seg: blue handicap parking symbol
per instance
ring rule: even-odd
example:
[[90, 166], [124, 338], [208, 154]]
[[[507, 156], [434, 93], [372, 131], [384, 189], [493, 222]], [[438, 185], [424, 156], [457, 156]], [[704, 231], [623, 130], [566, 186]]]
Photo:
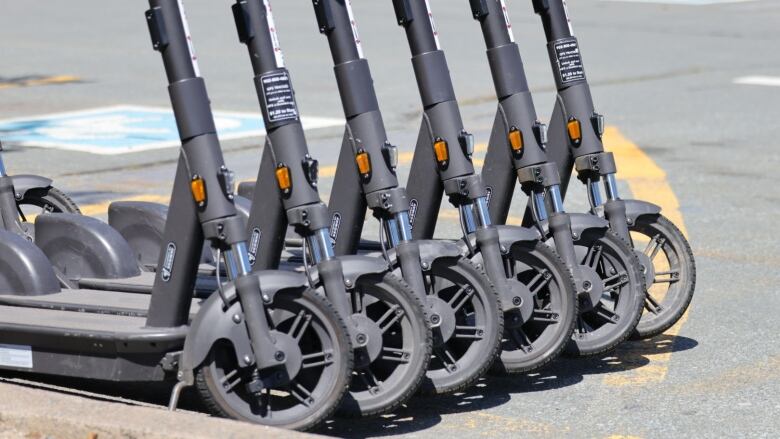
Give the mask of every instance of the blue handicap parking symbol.
[[[118, 106], [81, 111], [0, 121], [0, 141], [23, 146], [65, 149], [100, 154], [117, 154], [176, 146], [180, 145], [177, 127], [171, 109], [131, 106]], [[265, 131], [262, 116], [258, 113], [243, 113], [214, 111], [214, 116], [219, 136], [222, 140], [264, 135]], [[344, 123], [335, 119], [316, 118], [310, 121], [309, 128], [336, 126]], [[305, 127], [308, 121], [303, 120]]]

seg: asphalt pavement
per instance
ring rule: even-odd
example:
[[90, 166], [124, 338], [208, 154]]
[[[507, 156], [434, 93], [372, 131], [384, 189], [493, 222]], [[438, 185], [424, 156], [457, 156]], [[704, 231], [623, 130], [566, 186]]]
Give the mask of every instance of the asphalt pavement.
[[[332, 421], [318, 433], [351, 437], [406, 436], [424, 438], [448, 435], [460, 437], [777, 437], [780, 426], [780, 339], [777, 335], [780, 271], [780, 252], [775, 227], [780, 214], [780, 190], [774, 179], [780, 164], [780, 78], [780, 1], [643, 1], [569, 0], [569, 7], [598, 112], [605, 114], [614, 137], [606, 145], [630, 144], [657, 168], [674, 197], [667, 205], [684, 224], [699, 265], [696, 296], [685, 322], [670, 333], [647, 341], [628, 343], [606, 358], [562, 360], [531, 376], [489, 377], [464, 394], [435, 398], [417, 398], [396, 414], [377, 419]], [[147, 2], [39, 1], [5, 1], [0, 9], [0, 120], [118, 105], [169, 107], [161, 61], [151, 47], [143, 17]], [[9, 172], [46, 174], [92, 213], [101, 216], [110, 200], [142, 197], [164, 200], [169, 194], [177, 152], [174, 147], [112, 156], [10, 144], [4, 156]], [[405, 153], [412, 152], [420, 120], [420, 105], [404, 33], [396, 26], [391, 1], [353, 0], [354, 10], [391, 140]], [[258, 112], [245, 48], [237, 41], [228, 0], [210, 1], [186, 1], [194, 42], [214, 109], [235, 112]], [[479, 142], [486, 142], [495, 111], [495, 97], [479, 28], [471, 18], [466, 0], [430, 0], [448, 59], [466, 125]], [[309, 1], [273, 1], [279, 35], [304, 117], [343, 118], [325, 37], [319, 34]], [[541, 25], [529, 1], [507, 1], [540, 118], [546, 119], [554, 102], [554, 89]], [[224, 141], [226, 162], [244, 180], [253, 179], [260, 160], [261, 136]], [[335, 165], [343, 128], [336, 126], [308, 131], [310, 151], [326, 170]], [[657, 196], [645, 189], [641, 173], [621, 178], [622, 195]], [[445, 214], [437, 232], [440, 237], [457, 235], [456, 217]], [[587, 204], [580, 187], [567, 198], [567, 209], [582, 212]], [[325, 171], [320, 190], [327, 200], [331, 180]], [[404, 161], [398, 173], [405, 180], [409, 164]], [[374, 238], [376, 227], [367, 227], [367, 238]]]

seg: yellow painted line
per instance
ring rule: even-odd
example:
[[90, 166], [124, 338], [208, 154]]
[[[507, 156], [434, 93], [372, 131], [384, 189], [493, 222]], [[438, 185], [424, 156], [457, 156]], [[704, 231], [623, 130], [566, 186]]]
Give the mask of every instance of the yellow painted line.
[[80, 206], [81, 213], [89, 216], [106, 214], [111, 203], [115, 201], [141, 201], [168, 204], [170, 198], [169, 196], [153, 195], [140, 195], [93, 204], [89, 204]]
[[[635, 144], [625, 137], [616, 127], [610, 126], [605, 130], [604, 141], [606, 149], [614, 153], [620, 179], [627, 183], [634, 198], [650, 202], [661, 206], [664, 215], [677, 225], [683, 233], [687, 235], [686, 229], [678, 200], [666, 178], [666, 173], [644, 152]], [[626, 342], [618, 349], [617, 356], [623, 364], [642, 364], [649, 359], [649, 363], [643, 366], [624, 371], [612, 373], [604, 377], [603, 381], [606, 385], [618, 387], [629, 386], [644, 386], [662, 382], [667, 375], [672, 353], [671, 346], [660, 346], [657, 341], [647, 340]], [[687, 312], [676, 324], [664, 333], [672, 339], [678, 335], [688, 316]], [[660, 344], [672, 344], [667, 339]]]
[[0, 82], [0, 89], [5, 89], [25, 87], [61, 84], [77, 82], [81, 80], [79, 77], [67, 75], [60, 75], [56, 76], [32, 79], [17, 81]]

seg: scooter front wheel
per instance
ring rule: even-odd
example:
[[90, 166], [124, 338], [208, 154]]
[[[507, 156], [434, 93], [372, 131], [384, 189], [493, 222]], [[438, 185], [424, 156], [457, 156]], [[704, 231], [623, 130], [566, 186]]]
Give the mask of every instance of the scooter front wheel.
[[472, 261], [463, 257], [453, 258], [439, 258], [432, 263], [430, 269], [424, 273], [430, 317], [433, 329], [433, 356], [421, 390], [427, 394], [441, 394], [454, 392], [467, 388], [483, 375], [493, 363], [499, 351], [503, 327], [503, 315], [498, 294], [488, 278]]
[[696, 281], [696, 269], [694, 257], [689, 244], [682, 233], [672, 222], [662, 215], [645, 215], [639, 217], [629, 228], [634, 246], [637, 252], [645, 274], [647, 291], [644, 305], [645, 309], [633, 336], [640, 338], [651, 337], [662, 333], [674, 325], [684, 315], [693, 298]]
[[226, 342], [215, 345], [205, 363], [196, 372], [196, 387], [206, 407], [215, 415], [260, 424], [298, 430], [310, 430], [333, 414], [347, 392], [353, 365], [352, 349], [346, 325], [326, 299], [312, 290], [307, 290], [279, 292], [266, 308], [273, 337], [278, 341], [298, 345], [287, 355], [290, 366], [285, 369], [264, 371], [238, 365], [232, 345]]
[[[539, 369], [560, 356], [570, 339], [578, 310], [574, 281], [569, 270], [557, 254], [547, 245], [538, 241], [514, 243], [503, 256], [504, 270], [511, 289], [518, 290], [527, 290], [532, 300], [528, 303], [520, 303], [518, 308], [503, 313], [504, 325], [502, 348], [499, 358], [495, 363], [496, 371], [506, 373], [522, 373]], [[481, 253], [476, 253], [475, 258], [475, 262], [481, 263]]]
[[637, 256], [628, 243], [615, 233], [607, 229], [590, 229], [584, 231], [574, 242], [576, 255], [582, 266], [591, 270], [596, 276], [588, 280], [588, 300], [588, 306], [584, 306], [585, 300], [581, 298], [580, 310], [572, 340], [567, 349], [568, 354], [583, 356], [590, 356], [602, 354], [611, 350], [631, 335], [640, 319], [645, 296], [644, 279], [641, 272], [641, 265]]
[[354, 346], [355, 365], [349, 390], [339, 410], [339, 414], [351, 417], [376, 415], [392, 411], [408, 400], [419, 388], [431, 358], [432, 334], [427, 322], [425, 307], [419, 298], [403, 280], [389, 271], [382, 274], [369, 274], [359, 277], [353, 288], [348, 290], [352, 311], [349, 323], [352, 331], [357, 332], [356, 338], [359, 345]]
[[65, 193], [54, 187], [35, 189], [27, 191], [21, 199], [17, 201], [17, 206], [23, 222], [32, 222], [37, 215], [49, 213], [72, 213], [77, 214], [81, 213], [79, 208], [75, 202]]

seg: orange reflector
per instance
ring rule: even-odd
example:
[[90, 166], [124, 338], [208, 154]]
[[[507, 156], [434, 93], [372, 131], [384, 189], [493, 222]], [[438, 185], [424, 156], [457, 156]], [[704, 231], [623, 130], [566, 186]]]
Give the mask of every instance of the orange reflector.
[[371, 173], [371, 168], [370, 157], [366, 151], [360, 150], [356, 155], [355, 159], [360, 174], [364, 177]]
[[446, 141], [438, 137], [434, 143], [434, 150], [437, 162], [443, 164], [447, 162], [449, 158], [448, 145]]
[[524, 145], [523, 135], [521, 131], [515, 127], [514, 127], [509, 131], [508, 138], [511, 148], [514, 152], [518, 153], [522, 152]]
[[191, 183], [191, 190], [193, 197], [197, 204], [201, 204], [205, 203], [206, 199], [206, 191], [205, 184], [204, 180], [200, 177], [196, 175], [192, 178]]
[[580, 121], [575, 118], [572, 118], [568, 121], [567, 128], [569, 136], [573, 143], [579, 144], [582, 139], [582, 134]]
[[291, 188], [291, 184], [292, 186], [290, 171], [288, 167], [282, 164], [279, 164], [275, 172], [277, 183], [279, 187], [283, 192], [288, 192]]

